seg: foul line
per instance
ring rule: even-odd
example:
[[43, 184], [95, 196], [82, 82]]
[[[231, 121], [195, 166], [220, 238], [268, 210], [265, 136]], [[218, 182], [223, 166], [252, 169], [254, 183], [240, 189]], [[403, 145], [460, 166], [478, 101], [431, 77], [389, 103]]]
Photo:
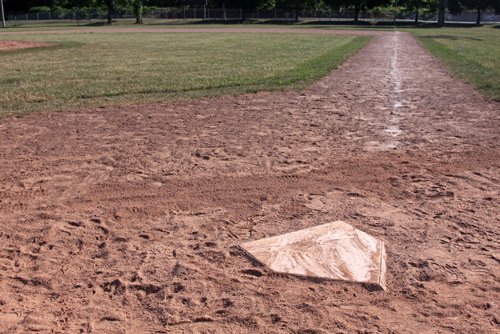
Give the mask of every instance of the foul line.
[[394, 139], [402, 133], [402, 131], [399, 127], [399, 120], [398, 116], [400, 113], [399, 109], [403, 106], [401, 94], [401, 75], [398, 64], [399, 50], [399, 32], [395, 30], [393, 40], [393, 53], [391, 57], [391, 69], [390, 73], [394, 86], [393, 92], [394, 94], [394, 101], [392, 110], [391, 114], [391, 118], [389, 121], [390, 125], [383, 131], [394, 138], [385, 148], [387, 150], [391, 149], [395, 149], [401, 145], [401, 143]]

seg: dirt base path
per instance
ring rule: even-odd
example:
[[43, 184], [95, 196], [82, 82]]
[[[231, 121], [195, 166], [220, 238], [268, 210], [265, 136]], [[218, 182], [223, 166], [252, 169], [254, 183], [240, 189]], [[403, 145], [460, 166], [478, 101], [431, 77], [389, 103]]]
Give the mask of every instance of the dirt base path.
[[[266, 93], [186, 102], [123, 106], [0, 120], [0, 322], [1, 332], [133, 333], [500, 333], [500, 104], [489, 101], [453, 77], [407, 33], [378, 34], [368, 46], [333, 73], [303, 92]], [[237, 244], [332, 221], [339, 218], [385, 241], [388, 249], [388, 292], [374, 291], [369, 287], [339, 282], [319, 282], [274, 274], [247, 259]]]

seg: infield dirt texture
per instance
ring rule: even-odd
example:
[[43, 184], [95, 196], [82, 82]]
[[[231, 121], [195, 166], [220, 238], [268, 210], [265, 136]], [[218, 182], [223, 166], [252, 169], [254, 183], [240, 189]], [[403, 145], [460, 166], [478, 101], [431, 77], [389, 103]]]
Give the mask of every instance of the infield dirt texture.
[[[340, 33], [373, 34], [372, 42], [338, 69], [303, 92], [277, 92], [179, 102], [121, 106], [0, 119], [0, 333], [343, 333], [500, 333], [500, 103], [488, 100], [453, 76], [408, 33], [344, 31]], [[330, 222], [340, 219], [384, 241], [388, 252], [387, 293], [364, 286], [332, 281], [321, 282], [277, 275], [252, 262], [237, 246], [241, 243]], [[285, 30], [303, 33], [339, 33], [330, 31]]]

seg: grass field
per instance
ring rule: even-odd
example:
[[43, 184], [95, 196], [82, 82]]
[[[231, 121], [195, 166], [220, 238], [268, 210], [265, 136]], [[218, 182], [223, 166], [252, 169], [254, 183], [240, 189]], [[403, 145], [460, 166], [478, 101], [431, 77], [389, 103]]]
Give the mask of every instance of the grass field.
[[365, 37], [279, 34], [189, 33], [176, 34], [160, 33], [123, 33], [115, 34], [16, 35], [0, 36], [3, 39], [10, 39], [57, 43], [57, 47], [1, 52], [0, 105], [1, 115], [18, 114], [41, 111], [69, 109], [126, 102], [152, 101], [173, 98], [208, 96], [223, 94], [236, 94], [263, 90], [300, 89], [322, 77], [362, 47], [370, 39]]
[[[167, 99], [246, 93], [262, 90], [301, 89], [323, 76], [368, 42], [367, 37], [280, 34], [186, 33], [173, 35], [164, 33], [129, 33], [122, 34], [16, 35], [0, 36], [1, 39], [11, 39], [58, 43], [56, 48], [1, 52], [0, 72], [0, 116], [50, 110], [59, 110], [127, 102], [157, 101]], [[488, 97], [500, 100], [500, 29], [493, 27], [447, 28], [439, 29], [424, 25], [417, 28], [400, 28], [412, 33], [456, 75], [477, 88]], [[296, 28], [346, 29], [353, 26], [304, 24], [290, 26]], [[75, 27], [34, 25], [24, 27], [17, 30], [46, 29], [74, 29]], [[207, 27], [248, 27], [248, 25], [210, 25]], [[270, 25], [250, 25], [254, 27], [277, 27]], [[200, 27], [200, 25], [182, 25], [182, 27]], [[128, 26], [114, 25], [110, 28], [122, 28]], [[365, 26], [356, 26], [362, 29], [372, 29]], [[150, 28], [156, 25], [146, 25]]]
[[485, 95], [500, 102], [500, 30], [498, 27], [487, 26], [483, 27], [431, 29], [414, 29], [410, 30], [430, 52], [445, 64], [457, 76], [478, 89]]
[[54, 22], [40, 21], [24, 22], [17, 25], [9, 25], [8, 31], [16, 32], [33, 31], [62, 30], [69, 30], [95, 28], [104, 29], [129, 28], [172, 28], [170, 29], [180, 28], [184, 29], [189, 28], [239, 28], [243, 29], [248, 28], [277, 28], [300, 29], [357, 30], [382, 30], [386, 31], [395, 29], [392, 22], [372, 24], [365, 22], [355, 25], [347, 23], [350, 21], [333, 21], [329, 23], [318, 21], [307, 21], [301, 22], [285, 21], [281, 24], [269, 21], [257, 21], [234, 24], [214, 23], [208, 23], [198, 20], [155, 20], [151, 19], [140, 25], [136, 25], [134, 20], [123, 20], [115, 21], [112, 25], [108, 25], [103, 21], [52, 21]]

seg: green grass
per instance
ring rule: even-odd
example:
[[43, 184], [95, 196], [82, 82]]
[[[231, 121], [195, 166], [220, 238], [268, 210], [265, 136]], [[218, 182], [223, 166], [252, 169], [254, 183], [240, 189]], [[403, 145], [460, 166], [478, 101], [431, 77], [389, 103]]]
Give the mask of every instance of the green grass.
[[[18, 51], [0, 52], [0, 116], [33, 112], [62, 110], [129, 102], [137, 102], [243, 93], [265, 90], [301, 89], [325, 75], [367, 43], [367, 37], [314, 35], [230, 33], [121, 33], [117, 34], [13, 35], [0, 35], [0, 39], [12, 39], [58, 43], [56, 47]], [[500, 26], [437, 28], [428, 24], [418, 28], [406, 27], [398, 30], [409, 31], [456, 75], [477, 88], [485, 95], [500, 101]], [[337, 29], [354, 28], [349, 26], [310, 24], [296, 24], [288, 26], [252, 24], [226, 25], [183, 25], [179, 27], [252, 27], [271, 28], [276, 27]], [[74, 29], [74, 26], [49, 26], [17, 28], [22, 31], [34, 29]], [[373, 30], [373, 27], [356, 26], [357, 29]], [[131, 25], [114, 25], [110, 28], [131, 27]], [[148, 28], [166, 26], [150, 24]]]
[[[352, 21], [348, 19], [344, 20], [326, 21], [308, 20], [296, 22], [292, 20], [283, 21], [275, 20], [254, 20], [241, 22], [237, 20], [223, 22], [219, 20], [207, 21], [196, 19], [190, 19], [186, 20], [178, 19], [145, 19], [143, 25], [135, 25], [135, 19], [121, 19], [113, 21], [113, 25], [108, 25], [105, 20], [41, 21], [19, 21], [15, 26], [12, 21], [8, 22], [8, 28], [4, 31], [10, 31], [12, 32], [21, 31], [72, 30], [95, 28], [104, 29], [129, 28], [168, 28], [172, 29], [177, 28], [239, 28], [243, 29], [248, 28], [263, 28], [312, 29], [343, 30], [367, 30], [372, 31], [376, 30], [389, 31], [394, 30], [394, 23], [390, 20], [366, 21], [361, 20], [356, 24]], [[436, 23], [422, 22], [416, 25], [411, 21], [399, 21], [397, 24], [398, 29], [409, 29], [416, 28], [420, 29], [437, 28]], [[474, 24], [448, 22], [447, 27], [474, 27]]]
[[148, 29], [157, 28], [167, 28], [171, 29], [180, 28], [185, 29], [194, 28], [226, 28], [237, 29], [256, 28], [269, 29], [276, 28], [299, 29], [355, 30], [393, 30], [393, 24], [383, 25], [373, 25], [369, 24], [349, 25], [344, 22], [327, 24], [322, 24], [316, 21], [297, 22], [284, 20], [282, 24], [271, 22], [260, 21], [250, 22], [225, 24], [221, 23], [205, 23], [199, 20], [151, 20], [146, 21], [141, 25], [136, 25], [134, 20], [122, 20], [116, 21], [111, 25], [106, 24], [105, 21], [77, 21], [65, 21], [43, 22], [37, 23], [36, 21], [32, 22], [21, 23], [16, 26], [10, 24], [6, 30], [0, 29], [0, 32], [15, 32], [38, 31], [62, 30], [101, 29], [121, 29], [132, 28], [137, 29], [144, 28]]
[[500, 101], [500, 29], [490, 26], [483, 27], [459, 28], [425, 29], [414, 29], [410, 30], [430, 52], [446, 65], [451, 71], [455, 75], [476, 88], [488, 97]]
[[128, 102], [158, 101], [170, 99], [245, 93], [264, 90], [301, 89], [325, 75], [366, 44], [369, 38], [363, 37], [318, 35], [227, 33], [110, 33], [89, 34], [0, 35], [0, 39], [10, 39], [57, 43], [57, 47], [0, 52], [0, 116], [35, 112], [73, 109], [90, 106], [100, 106]]

